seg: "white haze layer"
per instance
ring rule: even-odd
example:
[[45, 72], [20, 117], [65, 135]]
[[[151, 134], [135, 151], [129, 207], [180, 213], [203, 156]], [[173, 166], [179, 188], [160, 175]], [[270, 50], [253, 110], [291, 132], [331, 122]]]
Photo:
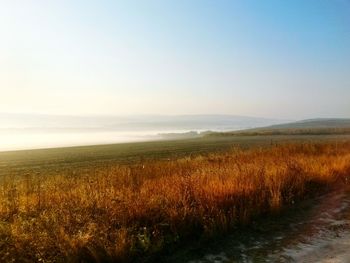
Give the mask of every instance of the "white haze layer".
[[145, 141], [161, 139], [163, 137], [158, 134], [167, 133], [183, 133], [191, 131], [228, 131], [270, 125], [280, 123], [282, 120], [276, 120], [250, 117], [226, 115], [188, 115], [174, 116], [146, 115], [124, 116], [59, 116], [27, 114], [3, 114], [0, 114], [0, 151], [43, 148], [89, 145]]

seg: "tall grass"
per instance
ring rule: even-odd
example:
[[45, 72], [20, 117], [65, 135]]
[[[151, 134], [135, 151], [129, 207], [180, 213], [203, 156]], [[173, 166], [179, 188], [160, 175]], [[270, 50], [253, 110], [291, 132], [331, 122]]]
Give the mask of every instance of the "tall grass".
[[247, 224], [256, 216], [268, 213], [274, 213], [308, 195], [316, 193], [338, 182], [345, 182], [350, 174], [350, 143], [341, 143], [336, 147], [332, 144], [295, 144], [258, 149], [245, 150], [235, 149], [229, 152], [176, 160], [144, 163], [126, 166], [112, 164], [105, 167], [87, 170], [82, 168], [50, 176], [30, 174], [0, 176], [0, 262], [80, 262], [131, 261], [151, 255], [184, 241], [210, 237], [240, 224]]

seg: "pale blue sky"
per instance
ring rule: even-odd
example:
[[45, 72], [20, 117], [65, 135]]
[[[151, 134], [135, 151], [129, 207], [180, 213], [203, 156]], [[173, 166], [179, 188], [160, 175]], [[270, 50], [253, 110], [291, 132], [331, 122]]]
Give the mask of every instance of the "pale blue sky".
[[74, 114], [230, 114], [295, 119], [318, 117], [350, 117], [350, 0], [291, 0], [287, 1], [259, 0], [226, 1], [222, 0], [126, 1], [75, 1], [5, 0], [0, 2], [0, 112]]

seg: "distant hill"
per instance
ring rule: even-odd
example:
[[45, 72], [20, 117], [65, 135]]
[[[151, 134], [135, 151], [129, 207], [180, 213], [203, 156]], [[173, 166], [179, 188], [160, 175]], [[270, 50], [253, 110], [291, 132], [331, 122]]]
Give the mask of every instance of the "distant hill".
[[214, 132], [206, 136], [222, 136], [239, 135], [243, 136], [264, 135], [314, 135], [337, 134], [350, 134], [350, 119], [330, 118], [325, 119], [319, 118], [321, 119], [311, 119], [274, 125], [259, 128], [247, 129], [238, 131], [226, 132]]
[[327, 128], [350, 128], [350, 119], [340, 118], [321, 118], [317, 119], [310, 119], [293, 122], [282, 124], [273, 125], [265, 128], [274, 129], [279, 129], [288, 128], [295, 129], [300, 128], [307, 129], [318, 128], [316, 129]]

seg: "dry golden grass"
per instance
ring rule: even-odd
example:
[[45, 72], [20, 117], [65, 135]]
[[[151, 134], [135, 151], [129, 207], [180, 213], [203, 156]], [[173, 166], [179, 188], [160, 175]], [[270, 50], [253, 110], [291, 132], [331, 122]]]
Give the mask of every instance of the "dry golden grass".
[[154, 254], [179, 242], [196, 238], [204, 238], [226, 231], [238, 224], [247, 224], [255, 216], [278, 211], [283, 207], [338, 182], [344, 182], [350, 174], [350, 143], [343, 143], [336, 146], [330, 144], [298, 144], [279, 146], [263, 149], [240, 150], [236, 149], [229, 152], [176, 160], [167, 162], [163, 161], [124, 166], [120, 165], [111, 165], [101, 168], [76, 170], [50, 176], [45, 176], [28, 173], [19, 176], [9, 175], [0, 177], [0, 262], [45, 262], [130, 261], [134, 258]]

